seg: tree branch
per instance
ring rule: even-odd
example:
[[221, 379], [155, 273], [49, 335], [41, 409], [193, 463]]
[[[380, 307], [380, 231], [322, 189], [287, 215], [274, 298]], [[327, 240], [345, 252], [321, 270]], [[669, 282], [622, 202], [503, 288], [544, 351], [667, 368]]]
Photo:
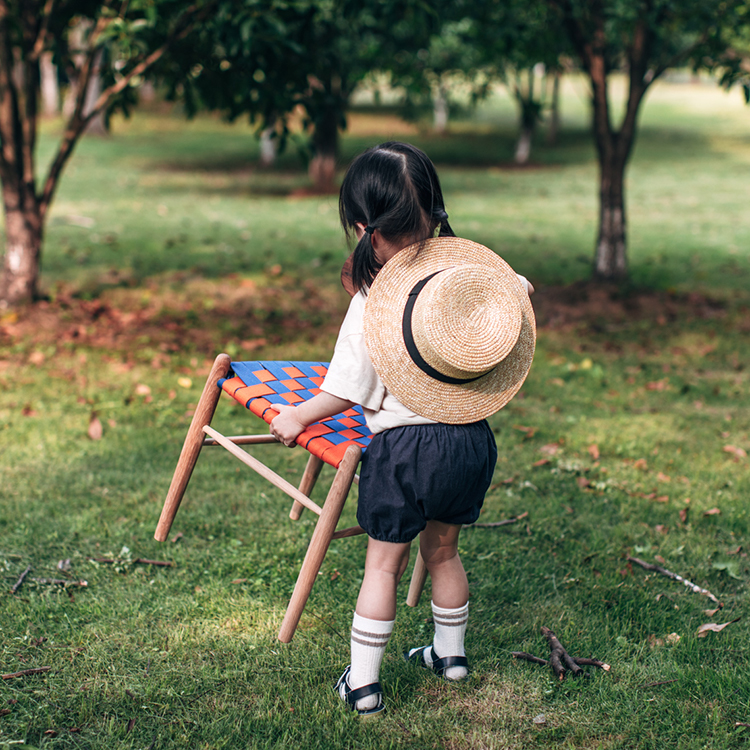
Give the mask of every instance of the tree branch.
[[704, 34], [693, 44], [677, 53], [668, 60], [652, 70], [647, 70], [645, 73], [646, 85], [649, 85], [659, 77], [667, 70], [678, 65], [683, 62], [691, 56], [693, 52], [706, 42], [708, 38], [708, 32], [704, 32]]
[[39, 31], [35, 41], [27, 59], [32, 62], [36, 62], [44, 50], [46, 44], [47, 30], [48, 32], [50, 18], [54, 7], [55, 0], [46, 0], [42, 13]]
[[[77, 141], [90, 121], [107, 106], [110, 101], [127, 87], [133, 78], [142, 74], [163, 56], [174, 43], [182, 39], [194, 29], [196, 25], [208, 15], [217, 0], [213, 0], [201, 9], [196, 3], [186, 9], [163, 44], [147, 56], [118, 81], [104, 90], [86, 116], [82, 115], [83, 105], [95, 49], [90, 50], [86, 62], [82, 68], [82, 79], [86, 85], [82, 85], [76, 104], [76, 109], [68, 124], [56, 156], [49, 169], [40, 200], [40, 210], [42, 217], [46, 214], [54, 194], [62, 169], [70, 156]], [[97, 31], [97, 37], [107, 24]]]

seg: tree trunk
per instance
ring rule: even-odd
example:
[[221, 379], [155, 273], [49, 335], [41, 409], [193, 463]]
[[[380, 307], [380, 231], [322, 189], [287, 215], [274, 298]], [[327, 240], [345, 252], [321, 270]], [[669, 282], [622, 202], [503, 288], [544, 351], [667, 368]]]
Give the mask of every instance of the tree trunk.
[[262, 131], [260, 137], [260, 164], [264, 167], [269, 167], [273, 165], [275, 161], [277, 153], [277, 139], [273, 137], [275, 126], [269, 126]]
[[53, 63], [53, 56], [51, 52], [45, 52], [40, 57], [41, 94], [43, 114], [49, 118], [58, 114], [60, 110], [59, 90], [57, 72], [57, 68]]
[[338, 135], [339, 112], [335, 107], [329, 107], [316, 122], [312, 138], [313, 157], [310, 163], [308, 173], [316, 192], [329, 192], [334, 190], [334, 185], [338, 152]]
[[550, 117], [549, 126], [547, 132], [547, 144], [551, 146], [557, 145], [558, 139], [560, 119], [559, 99], [561, 72], [555, 69], [552, 73], [552, 90], [550, 102]]
[[533, 132], [532, 128], [524, 124], [521, 129], [517, 143], [514, 158], [515, 163], [519, 165], [526, 165], [528, 162], [530, 157]]
[[42, 241], [42, 222], [38, 212], [32, 209], [22, 210], [15, 208], [11, 209], [6, 206], [5, 215], [5, 248], [3, 284], [0, 293], [0, 300], [6, 305], [12, 306], [32, 302], [37, 295], [37, 282], [39, 275], [40, 258]]
[[435, 90], [433, 113], [434, 119], [434, 126], [435, 132], [441, 135], [446, 134], [449, 116], [449, 108], [446, 89], [442, 82], [439, 82]]
[[615, 157], [600, 162], [600, 203], [599, 226], [594, 266], [594, 274], [597, 279], [609, 281], [618, 281], [627, 277], [628, 269], [626, 249], [626, 220], [624, 200], [624, 182], [625, 162]]

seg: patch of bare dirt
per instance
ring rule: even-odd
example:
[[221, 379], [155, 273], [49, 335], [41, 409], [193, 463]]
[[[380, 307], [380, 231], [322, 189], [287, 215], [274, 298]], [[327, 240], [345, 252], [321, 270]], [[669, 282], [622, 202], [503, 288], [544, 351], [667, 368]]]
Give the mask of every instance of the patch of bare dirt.
[[[278, 268], [262, 281], [231, 276], [217, 281], [177, 274], [139, 288], [111, 288], [90, 301], [62, 292], [52, 301], [42, 301], [30, 307], [0, 315], [0, 347], [15, 347], [23, 359], [31, 348], [72, 344], [119, 353], [131, 353], [148, 348], [170, 353], [185, 351], [212, 356], [232, 342], [243, 356], [263, 356], [264, 349], [294, 342], [320, 342], [327, 351], [335, 338], [349, 299], [340, 287], [286, 275]], [[726, 304], [697, 294], [678, 295], [665, 292], [635, 291], [624, 295], [620, 288], [584, 283], [569, 286], [541, 288], [532, 296], [539, 329], [600, 333], [623, 328], [644, 319], [661, 326], [698, 319], [715, 319], [727, 315]], [[750, 330], [750, 315], [739, 315], [738, 326]]]
[[218, 281], [175, 275], [168, 280], [133, 289], [108, 289], [94, 300], [86, 300], [62, 293], [52, 301], [40, 301], [32, 306], [0, 315], [0, 346], [15, 346], [23, 357], [28, 349], [70, 344], [128, 354], [145, 349], [157, 349], [168, 354], [182, 350], [212, 356], [232, 342], [245, 356], [268, 347], [303, 338], [310, 342], [334, 339], [348, 302], [345, 294], [332, 286], [323, 287], [311, 280], [300, 280], [280, 274], [264, 283], [237, 277], [229, 277]]
[[532, 298], [539, 328], [560, 330], [620, 325], [642, 320], [651, 320], [656, 326], [697, 319], [713, 319], [723, 317], [728, 313], [726, 303], [696, 293], [678, 294], [664, 291], [636, 290], [625, 292], [617, 285], [605, 285], [592, 282], [580, 282], [567, 286], [545, 287], [538, 289]]

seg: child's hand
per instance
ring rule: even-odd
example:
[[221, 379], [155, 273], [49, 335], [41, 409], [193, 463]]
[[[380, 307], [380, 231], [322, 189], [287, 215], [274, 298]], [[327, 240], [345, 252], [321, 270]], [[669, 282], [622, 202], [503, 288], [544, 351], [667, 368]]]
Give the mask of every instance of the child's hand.
[[294, 447], [297, 436], [308, 426], [299, 420], [296, 407], [289, 405], [274, 405], [274, 409], [279, 412], [278, 416], [274, 418], [270, 424], [270, 433], [287, 447]]

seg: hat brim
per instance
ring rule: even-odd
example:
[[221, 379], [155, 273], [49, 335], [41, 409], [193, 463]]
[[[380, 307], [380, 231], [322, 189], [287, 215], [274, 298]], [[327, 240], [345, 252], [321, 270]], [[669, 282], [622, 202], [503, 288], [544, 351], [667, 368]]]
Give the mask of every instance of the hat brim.
[[[364, 318], [365, 341], [373, 366], [388, 390], [402, 403], [417, 414], [442, 423], [455, 424], [471, 423], [483, 419], [504, 407], [520, 389], [529, 371], [535, 350], [536, 332], [535, 317], [529, 296], [512, 268], [493, 251], [477, 243], [459, 238], [443, 237], [430, 239], [400, 250], [380, 270], [368, 292]], [[416, 365], [409, 354], [403, 339], [402, 326], [403, 313], [409, 294], [417, 282], [436, 272], [451, 267], [477, 264], [486, 266], [507, 277], [507, 283], [516, 287], [522, 315], [521, 330], [516, 344], [509, 354], [490, 372], [471, 382], [458, 384], [444, 383], [429, 376]]]

